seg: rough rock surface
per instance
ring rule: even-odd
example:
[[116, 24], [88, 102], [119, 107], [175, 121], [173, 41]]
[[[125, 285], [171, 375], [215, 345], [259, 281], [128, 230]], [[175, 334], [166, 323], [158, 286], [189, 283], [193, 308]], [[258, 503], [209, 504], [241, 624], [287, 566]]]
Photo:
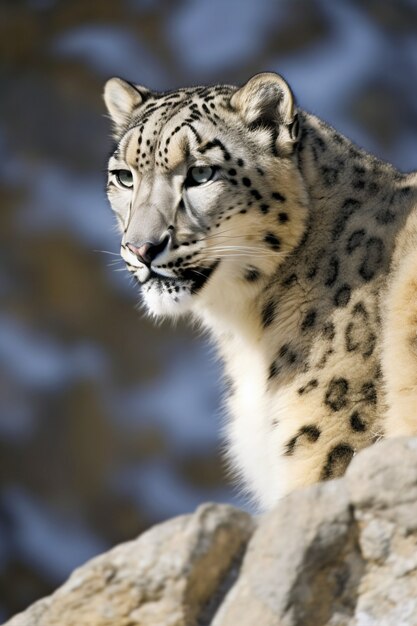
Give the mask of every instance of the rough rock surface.
[[226, 505], [207, 504], [200, 507], [194, 515], [185, 515], [154, 527], [135, 540], [121, 545], [107, 553], [94, 559], [74, 572], [66, 583], [50, 597], [34, 604], [28, 611], [15, 617], [9, 622], [9, 626], [180, 626], [198, 623], [209, 623], [219, 590], [227, 581], [242, 556], [243, 549], [253, 530], [254, 524], [249, 515]]
[[417, 438], [383, 441], [355, 456], [344, 479], [319, 484], [291, 494], [272, 511], [255, 522], [245, 513], [224, 505], [203, 505], [194, 514], [174, 519], [151, 529], [136, 540], [120, 546], [79, 568], [57, 592], [8, 622], [8, 626], [155, 626], [391, 626], [417, 626]]

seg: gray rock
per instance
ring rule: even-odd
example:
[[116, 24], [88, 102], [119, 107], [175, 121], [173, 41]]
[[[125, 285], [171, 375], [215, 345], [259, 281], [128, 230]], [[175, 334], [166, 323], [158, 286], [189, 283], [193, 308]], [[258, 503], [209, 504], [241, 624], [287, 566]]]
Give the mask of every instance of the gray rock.
[[154, 527], [134, 541], [120, 545], [109, 552], [92, 560], [74, 572], [66, 583], [48, 599], [41, 601], [8, 622], [8, 626], [182, 626], [194, 623], [205, 612], [206, 606], [241, 553], [253, 530], [254, 524], [249, 515], [226, 505], [207, 504], [200, 507], [195, 514], [179, 517]]
[[417, 439], [399, 439], [384, 441], [358, 454], [350, 465], [345, 478], [292, 494], [261, 522], [248, 547], [238, 580], [225, 599], [213, 622], [213, 626], [248, 626], [256, 623], [271, 626], [417, 626]]
[[353, 460], [344, 478], [297, 491], [286, 498], [270, 513], [260, 518], [256, 527], [250, 516], [231, 507], [211, 504], [200, 507], [195, 514], [177, 518], [155, 527], [134, 541], [120, 546], [80, 567], [58, 591], [8, 622], [8, 626], [220, 626], [417, 626], [417, 438], [384, 441], [358, 454]]
[[356, 527], [352, 515], [344, 481], [337, 480], [293, 493], [260, 523], [249, 545], [238, 581], [222, 606], [213, 622], [213, 626], [230, 626], [239, 620], [239, 626], [254, 625], [257, 618], [262, 625], [305, 626], [311, 624], [316, 626], [329, 623], [333, 615], [339, 615], [337, 623], [354, 612], [357, 589], [357, 582], [361, 577], [364, 565], [356, 540]]

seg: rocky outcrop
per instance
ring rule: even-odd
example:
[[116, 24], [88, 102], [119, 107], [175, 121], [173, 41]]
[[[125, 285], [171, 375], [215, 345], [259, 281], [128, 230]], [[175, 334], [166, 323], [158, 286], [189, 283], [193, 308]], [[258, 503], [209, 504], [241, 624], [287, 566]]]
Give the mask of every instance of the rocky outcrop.
[[209, 504], [202, 506], [192, 515], [183, 516], [154, 527], [136, 540], [120, 546], [80, 567], [58, 591], [8, 622], [8, 626], [206, 626], [377, 626], [417, 626], [417, 439], [396, 439], [382, 442], [356, 455], [344, 478], [314, 486], [291, 494], [270, 513], [255, 521], [248, 515], [229, 506]]

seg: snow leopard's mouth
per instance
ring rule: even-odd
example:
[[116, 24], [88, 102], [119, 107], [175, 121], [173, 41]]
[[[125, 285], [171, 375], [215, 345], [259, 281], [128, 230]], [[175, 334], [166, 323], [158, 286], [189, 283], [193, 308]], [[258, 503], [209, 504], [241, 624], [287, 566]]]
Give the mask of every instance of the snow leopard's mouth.
[[178, 272], [176, 276], [167, 276], [156, 271], [151, 268], [147, 277], [145, 280], [138, 279], [141, 285], [147, 284], [149, 287], [152, 283], [158, 286], [177, 291], [177, 288], [185, 288], [194, 294], [201, 290], [219, 264], [219, 260], [215, 262], [208, 267], [185, 268], [177, 270]]

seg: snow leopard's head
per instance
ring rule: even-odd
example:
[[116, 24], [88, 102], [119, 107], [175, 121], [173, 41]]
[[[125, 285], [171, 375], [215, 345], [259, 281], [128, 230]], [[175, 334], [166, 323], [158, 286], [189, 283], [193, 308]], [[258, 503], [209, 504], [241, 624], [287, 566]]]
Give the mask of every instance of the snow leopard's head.
[[299, 137], [299, 121], [291, 90], [280, 76], [269, 72], [252, 77], [241, 89], [229, 86], [197, 87], [160, 94], [114, 77], [105, 86], [104, 99], [113, 122], [117, 144], [109, 160], [108, 196], [122, 232], [121, 254], [129, 270], [141, 285], [142, 297], [149, 311], [155, 315], [176, 315], [219, 297], [226, 301], [236, 289], [252, 289], [275, 271], [284, 258], [298, 243], [305, 229], [306, 200], [294, 149]]

